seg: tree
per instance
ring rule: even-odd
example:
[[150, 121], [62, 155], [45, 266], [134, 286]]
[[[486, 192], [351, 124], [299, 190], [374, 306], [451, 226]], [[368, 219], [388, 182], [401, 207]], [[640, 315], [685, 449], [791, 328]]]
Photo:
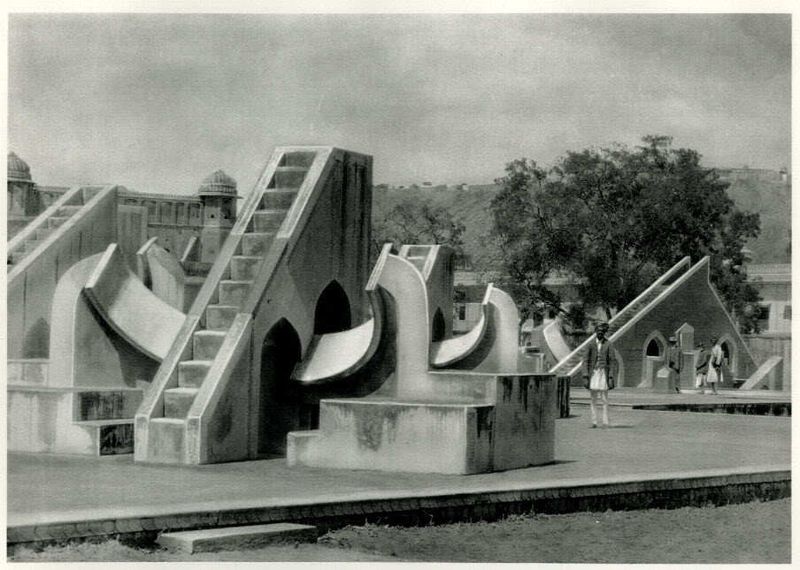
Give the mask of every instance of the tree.
[[409, 197], [402, 199], [384, 214], [377, 212], [373, 218], [372, 235], [372, 259], [376, 258], [384, 243], [391, 242], [397, 247], [403, 244], [439, 244], [451, 246], [457, 257], [463, 256], [463, 241], [464, 225], [455, 221], [448, 210]]
[[[631, 150], [623, 146], [570, 152], [547, 172], [525, 158], [508, 163], [505, 177], [495, 181], [503, 187], [492, 203], [494, 232], [499, 241], [506, 272], [518, 291], [517, 299], [537, 309], [550, 308], [562, 312], [573, 325], [581, 326], [586, 310], [601, 307], [609, 318], [682, 257], [711, 257], [711, 278], [729, 309], [738, 315], [744, 331], [754, 330], [757, 325], [746, 309], [759, 299], [755, 290], [747, 284], [741, 250], [746, 240], [759, 234], [759, 215], [738, 210], [726, 193], [727, 183], [721, 181], [714, 171], [700, 165], [700, 155], [692, 149], [672, 149], [670, 136], [644, 136], [643, 145]], [[543, 281], [555, 272], [570, 274], [578, 285], [581, 303], [566, 312], [561, 298], [548, 289]]]

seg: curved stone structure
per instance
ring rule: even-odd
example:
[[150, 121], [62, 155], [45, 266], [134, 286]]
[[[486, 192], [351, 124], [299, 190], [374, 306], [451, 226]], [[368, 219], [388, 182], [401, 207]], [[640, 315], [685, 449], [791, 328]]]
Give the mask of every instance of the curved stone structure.
[[139, 280], [128, 267], [117, 245], [111, 243], [103, 254], [88, 280], [84, 289], [86, 295], [94, 307], [114, 330], [127, 341], [143, 353], [155, 360], [163, 360], [182, 326], [186, 316], [160, 299]]
[[325, 334], [315, 336], [308, 348], [304, 360], [299, 363], [292, 373], [292, 380], [307, 385], [320, 384], [345, 377], [364, 366], [375, 355], [383, 330], [383, 318], [381, 304], [376, 292], [370, 294], [373, 317], [356, 327], [346, 331]]

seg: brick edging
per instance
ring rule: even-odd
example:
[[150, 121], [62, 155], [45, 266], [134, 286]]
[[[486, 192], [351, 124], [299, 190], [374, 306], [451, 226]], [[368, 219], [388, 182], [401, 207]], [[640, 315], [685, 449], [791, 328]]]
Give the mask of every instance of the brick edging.
[[757, 500], [771, 500], [791, 496], [791, 470], [659, 478], [601, 483], [581, 483], [559, 487], [422, 495], [391, 498], [342, 500], [298, 505], [225, 508], [156, 516], [135, 516], [116, 519], [79, 520], [32, 525], [8, 525], [6, 543], [10, 546], [25, 543], [51, 543], [128, 535], [152, 539], [163, 530], [182, 530], [275, 522], [299, 522], [318, 525], [323, 531], [347, 525], [374, 522], [403, 525], [498, 519], [511, 514], [534, 513], [564, 513], [584, 511], [624, 510], [729, 504]]

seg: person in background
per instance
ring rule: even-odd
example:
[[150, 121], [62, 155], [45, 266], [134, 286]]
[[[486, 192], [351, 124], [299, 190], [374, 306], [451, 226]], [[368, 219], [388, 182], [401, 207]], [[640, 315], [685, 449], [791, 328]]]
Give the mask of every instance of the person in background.
[[667, 352], [667, 361], [670, 374], [671, 383], [675, 388], [676, 392], [680, 394], [680, 374], [682, 359], [681, 348], [677, 343], [677, 339], [674, 335], [669, 338], [669, 346]]
[[723, 381], [723, 376], [722, 368], [724, 361], [724, 353], [717, 337], [716, 336], [711, 338], [712, 346], [710, 357], [710, 364], [707, 376], [707, 383], [711, 386], [713, 395], [717, 395], [717, 383]]
[[592, 429], [597, 427], [597, 410], [598, 402], [602, 407], [602, 427], [609, 427], [608, 408], [608, 392], [615, 387], [612, 369], [612, 345], [606, 338], [608, 323], [599, 323], [595, 329], [596, 340], [590, 343], [588, 352], [584, 361], [584, 386], [590, 391], [591, 399], [590, 407], [592, 423]]
[[710, 356], [703, 343], [701, 341], [698, 345], [698, 352], [696, 362], [696, 382], [695, 386], [701, 390], [701, 394], [705, 392], [706, 380], [709, 364]]

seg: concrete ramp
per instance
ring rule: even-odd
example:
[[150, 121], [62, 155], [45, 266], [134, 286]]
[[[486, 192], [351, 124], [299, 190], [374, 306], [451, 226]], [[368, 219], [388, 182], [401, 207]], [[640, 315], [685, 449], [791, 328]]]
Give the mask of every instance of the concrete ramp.
[[756, 371], [740, 388], [742, 390], [751, 390], [761, 388], [766, 388], [775, 389], [776, 379], [782, 378], [783, 374], [781, 369], [783, 365], [783, 358], [779, 356], [772, 356], [765, 361]]
[[163, 360], [181, 328], [185, 319], [185, 315], [160, 299], [146, 287], [128, 267], [117, 244], [111, 244], [105, 251], [86, 284], [84, 293], [94, 307], [120, 336], [143, 353], [156, 360]]

